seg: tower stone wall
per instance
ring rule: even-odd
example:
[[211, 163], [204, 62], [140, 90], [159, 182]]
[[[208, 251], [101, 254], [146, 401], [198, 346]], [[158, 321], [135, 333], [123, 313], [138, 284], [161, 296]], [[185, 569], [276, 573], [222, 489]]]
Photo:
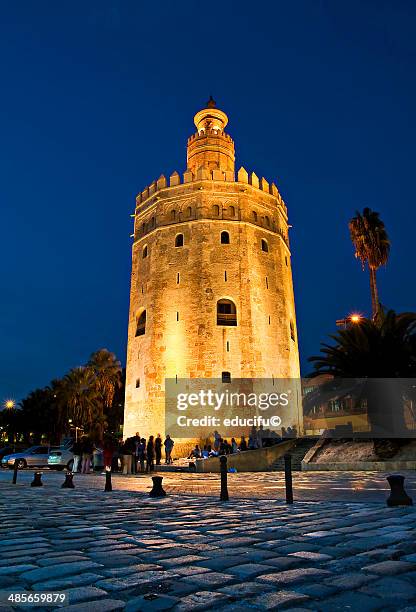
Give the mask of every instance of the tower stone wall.
[[[286, 206], [276, 186], [242, 168], [234, 175], [234, 143], [224, 129], [229, 118], [210, 103], [194, 117], [197, 133], [188, 140], [188, 166], [182, 177], [175, 171], [167, 181], [163, 175], [136, 198], [128, 340], [124, 436], [133, 435], [137, 430], [145, 437], [164, 432], [164, 378], [221, 378], [222, 371], [229, 372], [233, 378], [299, 378], [299, 361]], [[217, 300], [231, 300], [236, 306], [236, 326], [217, 325]], [[228, 232], [225, 242], [220, 238], [223, 232]]]

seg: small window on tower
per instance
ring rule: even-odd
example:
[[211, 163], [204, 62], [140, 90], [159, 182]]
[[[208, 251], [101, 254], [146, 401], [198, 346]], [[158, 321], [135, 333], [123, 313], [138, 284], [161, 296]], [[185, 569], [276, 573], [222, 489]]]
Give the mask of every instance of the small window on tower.
[[230, 244], [230, 237], [228, 232], [226, 231], [222, 231], [221, 234], [221, 244]]
[[256, 211], [252, 211], [252, 217], [254, 222], [257, 223], [258, 219], [258, 216]]
[[184, 235], [182, 234], [178, 234], [175, 239], [175, 247], [183, 247], [184, 243]]
[[142, 254], [143, 259], [146, 258], [147, 258], [148, 254], [148, 249], [147, 245], [145, 246], [144, 246]]
[[264, 220], [265, 222], [266, 227], [270, 227], [270, 220], [268, 216], [265, 216]]
[[222, 299], [217, 302], [217, 325], [230, 326], [237, 326], [237, 317], [236, 306], [231, 300], [227, 299]]
[[268, 244], [266, 240], [262, 239], [261, 242], [261, 248], [263, 252], [269, 252], [269, 249]]
[[219, 216], [219, 206], [217, 205], [213, 205], [212, 210], [214, 216]]
[[144, 310], [140, 315], [137, 320], [136, 335], [137, 336], [135, 337], [140, 336], [145, 334], [146, 326], [146, 311]]
[[176, 218], [176, 211], [174, 208], [172, 211], [171, 209], [170, 217], [171, 215], [171, 219], [173, 222]]
[[222, 383], [231, 383], [231, 373], [226, 371], [223, 371], [222, 374]]
[[292, 340], [295, 341], [295, 334], [294, 325], [293, 321], [290, 321], [290, 335]]
[[234, 206], [230, 206], [229, 209], [229, 213], [231, 217], [234, 217], [235, 215], [235, 208]]
[[139, 378], [137, 379], [136, 380], [136, 388], [140, 388], [140, 378]]
[[192, 209], [193, 208], [189, 207], [187, 209], [187, 216], [190, 217], [191, 217], [192, 213]]

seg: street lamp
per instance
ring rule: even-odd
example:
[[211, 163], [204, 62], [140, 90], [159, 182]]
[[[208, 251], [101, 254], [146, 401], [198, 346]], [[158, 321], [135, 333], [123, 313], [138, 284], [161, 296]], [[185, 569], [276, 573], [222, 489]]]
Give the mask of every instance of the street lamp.
[[342, 319], [336, 320], [336, 326], [338, 327], [342, 327], [347, 330], [348, 325], [354, 325], [358, 324], [362, 321], [364, 317], [359, 313], [353, 313]]
[[13, 409], [15, 406], [15, 401], [12, 399], [6, 399], [4, 403], [4, 407], [9, 410]]

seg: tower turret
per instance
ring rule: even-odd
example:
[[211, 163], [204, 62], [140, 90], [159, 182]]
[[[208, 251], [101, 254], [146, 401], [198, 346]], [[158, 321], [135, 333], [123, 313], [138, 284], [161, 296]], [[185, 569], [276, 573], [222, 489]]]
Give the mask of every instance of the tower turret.
[[213, 170], [230, 171], [234, 172], [235, 162], [235, 156], [234, 143], [231, 137], [224, 131], [228, 121], [227, 115], [222, 111], [216, 107], [216, 103], [211, 96], [204, 109], [200, 110], [194, 117], [194, 123], [198, 131], [188, 139], [187, 148], [187, 167], [195, 176], [199, 167], [204, 167], [211, 171]]

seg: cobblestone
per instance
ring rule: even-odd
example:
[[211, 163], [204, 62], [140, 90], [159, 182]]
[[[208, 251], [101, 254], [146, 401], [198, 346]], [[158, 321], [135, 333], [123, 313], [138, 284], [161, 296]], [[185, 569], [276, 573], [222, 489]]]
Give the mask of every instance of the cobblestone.
[[[114, 490], [110, 495], [96, 488], [97, 476], [85, 477], [78, 488], [64, 493], [53, 486], [54, 475], [44, 474], [44, 481], [50, 476], [50, 484], [41, 492], [31, 489], [21, 474], [21, 484], [13, 486], [0, 478], [0, 536], [7, 544], [0, 545], [0, 589], [5, 590], [61, 590], [71, 596], [67, 612], [104, 612], [114, 610], [154, 612], [168, 610], [186, 612], [209, 609], [234, 612], [244, 609], [332, 612], [351, 610], [362, 612], [386, 609], [416, 611], [416, 550], [415, 546], [416, 508], [386, 508], [383, 498], [379, 502], [351, 503], [346, 501], [296, 502], [291, 507], [274, 499], [257, 499], [239, 496], [220, 506], [216, 498], [182, 494], [169, 496], [163, 500], [152, 500], [138, 490], [132, 496], [130, 489], [140, 479], [114, 478], [114, 484], [129, 482], [129, 490]], [[247, 480], [260, 486], [266, 476], [246, 475]], [[28, 519], [27, 507], [37, 517]]]

